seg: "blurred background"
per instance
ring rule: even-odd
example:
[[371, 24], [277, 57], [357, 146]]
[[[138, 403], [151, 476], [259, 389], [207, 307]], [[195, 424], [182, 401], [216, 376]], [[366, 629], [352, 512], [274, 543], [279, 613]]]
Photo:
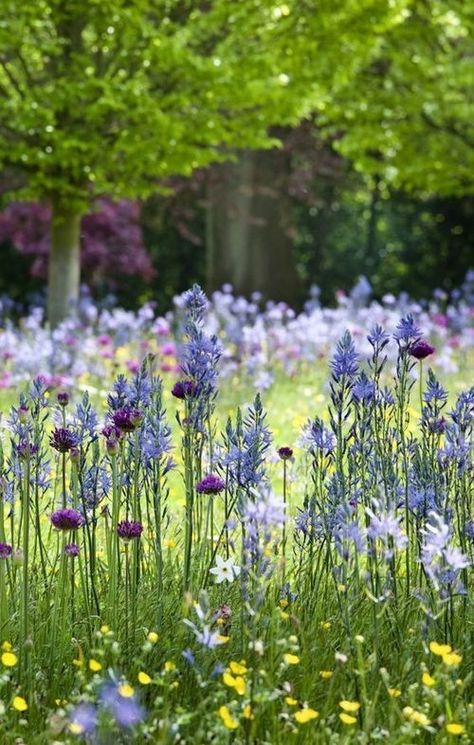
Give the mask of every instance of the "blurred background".
[[[322, 302], [332, 304], [338, 290], [350, 288], [361, 275], [367, 276], [376, 297], [404, 291], [415, 297], [427, 297], [437, 287], [448, 291], [460, 284], [473, 261], [474, 216], [473, 159], [473, 46], [474, 2], [365, 1], [360, 3], [342, 2], [336, 11], [329, 3], [240, 3], [246, 21], [266, 23], [265, 33], [254, 31], [261, 57], [246, 62], [235, 52], [248, 30], [228, 31], [210, 51], [204, 40], [198, 50], [195, 38], [180, 47], [175, 66], [181, 71], [183, 96], [190, 95], [184, 64], [192, 53], [212, 60], [215, 71], [227, 64], [226, 95], [245, 83], [259, 84], [254, 105], [263, 104], [258, 136], [250, 136], [253, 125], [230, 107], [226, 118], [239, 128], [228, 145], [229, 136], [215, 135], [220, 163], [200, 163], [192, 152], [186, 167], [147, 173], [152, 183], [130, 198], [125, 189], [95, 186], [80, 226], [81, 278], [97, 300], [112, 296], [131, 309], [152, 298], [166, 309], [174, 295], [197, 281], [210, 292], [230, 282], [237, 293], [261, 292], [263, 296], [301, 307], [314, 285], [319, 285]], [[61, 138], [78, 134], [67, 118], [67, 106], [61, 97], [66, 80], [48, 67], [51, 97], [47, 102], [48, 126], [33, 124], [19, 136], [23, 155], [10, 156], [14, 115], [23, 123], [25, 111], [14, 99], [29, 96], [37, 104], [42, 86], [37, 59], [30, 64], [27, 35], [15, 39], [15, 23], [10, 19], [9, 38], [2, 40], [1, 92], [10, 98], [10, 110], [0, 120], [3, 139], [0, 216], [0, 292], [22, 303], [45, 294], [50, 246], [51, 206], [57, 184], [41, 190], [37, 176], [46, 168], [39, 156], [25, 178], [25, 152], [55, 153]], [[120, 35], [120, 12], [111, 27], [113, 4], [99, 17], [89, 13], [88, 2], [81, 11], [99, 38], [117, 39], [115, 50], [111, 41], [82, 49], [78, 64], [93, 63], [90, 75], [102, 79], [96, 51], [117, 56], [127, 43]], [[160, 21], [155, 23], [157, 37], [173, 40], [190, 26], [189, 8], [201, 13], [201, 32], [211, 22], [198, 3], [152, 3], [174, 27], [164, 34]], [[61, 44], [57, 59], [64, 59], [69, 26], [79, 12], [72, 1], [64, 17], [59, 15], [55, 30]], [[221, 11], [220, 28], [234, 28], [223, 3], [213, 3]], [[200, 85], [217, 95], [223, 80], [207, 78]], [[264, 102], [267, 81], [274, 81], [278, 95]], [[211, 114], [199, 103], [203, 121], [195, 127], [207, 128]], [[224, 41], [228, 44], [223, 66], [217, 54]], [[41, 47], [41, 15], [33, 41]], [[60, 14], [60, 3], [48, 2], [51, 15]], [[101, 121], [91, 135], [101, 141]], [[120, 100], [126, 84], [111, 91]], [[174, 119], [190, 115], [184, 106]], [[86, 129], [88, 113], [86, 100], [83, 110]], [[169, 133], [161, 143], [166, 153]], [[165, 70], [161, 87], [171, 73]], [[269, 141], [259, 135], [263, 127]], [[134, 1], [138, 14], [144, 10]]]

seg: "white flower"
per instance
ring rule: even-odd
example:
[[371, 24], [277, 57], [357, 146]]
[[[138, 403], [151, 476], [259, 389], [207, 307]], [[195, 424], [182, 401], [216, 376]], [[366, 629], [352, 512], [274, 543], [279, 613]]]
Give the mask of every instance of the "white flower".
[[230, 558], [226, 560], [219, 556], [216, 556], [216, 566], [210, 569], [210, 572], [216, 576], [216, 583], [220, 584], [225, 580], [232, 582], [235, 578], [239, 576], [241, 569], [240, 567], [233, 564]]

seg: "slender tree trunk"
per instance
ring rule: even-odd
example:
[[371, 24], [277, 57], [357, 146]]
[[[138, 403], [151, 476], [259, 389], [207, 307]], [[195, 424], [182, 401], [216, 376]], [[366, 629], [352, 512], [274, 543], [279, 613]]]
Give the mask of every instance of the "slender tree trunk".
[[48, 271], [48, 320], [52, 328], [58, 325], [62, 320], [75, 311], [79, 297], [80, 279], [80, 224], [82, 215], [80, 211], [72, 209], [55, 201], [52, 206], [52, 219], [50, 249]]
[[229, 281], [236, 292], [248, 295], [254, 291], [260, 291], [266, 299], [283, 300], [295, 306], [300, 299], [300, 285], [293, 255], [291, 232], [291, 199], [289, 193], [290, 155], [281, 148], [265, 151], [243, 151], [237, 163], [228, 163], [217, 166], [209, 187], [206, 234], [207, 268], [207, 285], [209, 290], [217, 289]]

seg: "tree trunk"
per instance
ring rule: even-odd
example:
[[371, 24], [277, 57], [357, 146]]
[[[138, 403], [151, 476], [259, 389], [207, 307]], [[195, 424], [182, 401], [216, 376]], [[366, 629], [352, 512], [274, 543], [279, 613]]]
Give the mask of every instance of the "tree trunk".
[[48, 270], [48, 318], [51, 328], [55, 327], [65, 318], [75, 312], [79, 296], [80, 282], [80, 224], [82, 215], [80, 211], [72, 209], [58, 203], [53, 203], [52, 211], [51, 237]]
[[216, 167], [208, 195], [206, 238], [208, 289], [212, 291], [229, 282], [233, 285], [235, 292], [247, 295], [254, 291], [260, 291], [266, 299], [283, 300], [295, 306], [301, 298], [300, 284], [294, 261], [290, 231], [291, 201], [289, 191], [290, 155], [281, 148], [266, 151], [244, 151], [237, 163], [226, 163]]

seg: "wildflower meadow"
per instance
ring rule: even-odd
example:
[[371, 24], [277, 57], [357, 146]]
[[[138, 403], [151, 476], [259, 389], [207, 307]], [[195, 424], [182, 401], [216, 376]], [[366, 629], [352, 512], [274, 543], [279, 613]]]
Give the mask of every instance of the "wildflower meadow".
[[395, 744], [472, 742], [474, 735], [474, 615], [473, 611], [474, 505], [472, 457], [474, 389], [468, 387], [473, 339], [469, 279], [453, 303], [440, 295], [425, 305], [388, 297], [381, 303], [369, 303], [362, 284], [333, 310], [321, 308], [315, 294], [299, 316], [286, 306], [233, 297], [229, 287], [209, 300], [197, 285], [176, 300], [173, 313], [157, 318], [151, 305], [136, 313], [97, 309], [87, 300], [78, 316], [47, 332], [38, 313], [4, 322], [0, 337], [3, 358], [0, 472], [0, 743], [10, 745], [141, 743], [385, 743]]

